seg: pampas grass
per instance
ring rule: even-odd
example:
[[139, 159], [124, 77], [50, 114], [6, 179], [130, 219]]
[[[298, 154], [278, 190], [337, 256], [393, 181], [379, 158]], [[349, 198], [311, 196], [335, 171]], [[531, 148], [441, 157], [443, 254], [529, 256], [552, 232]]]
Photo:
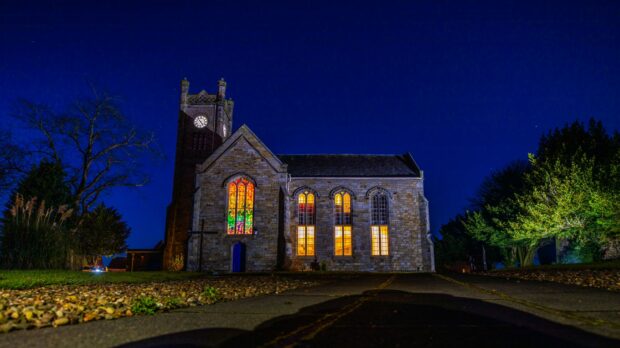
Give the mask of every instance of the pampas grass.
[[36, 197], [26, 199], [18, 193], [3, 222], [1, 239], [1, 249], [0, 260], [4, 268], [27, 269], [59, 269], [67, 266], [71, 240], [70, 236], [71, 232], [66, 226], [66, 222], [72, 215], [74, 211], [65, 206], [55, 207], [47, 207], [44, 200], [38, 202]]

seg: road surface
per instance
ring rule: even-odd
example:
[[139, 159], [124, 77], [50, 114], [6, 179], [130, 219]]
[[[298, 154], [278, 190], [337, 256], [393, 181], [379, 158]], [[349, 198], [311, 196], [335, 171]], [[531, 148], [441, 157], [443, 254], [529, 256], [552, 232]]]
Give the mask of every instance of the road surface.
[[115, 346], [134, 347], [220, 347], [264, 346], [269, 347], [299, 346], [304, 347], [396, 347], [424, 346], [529, 347], [534, 346], [555, 347], [620, 347], [620, 293], [545, 282], [508, 280], [500, 278], [454, 274], [442, 275], [420, 274], [364, 274], [360, 275], [344, 275], [336, 280], [331, 275], [324, 285], [207, 306], [188, 308], [150, 316], [143, 316], [55, 328], [14, 332], [0, 336], [0, 347], [86, 347], [90, 348]]

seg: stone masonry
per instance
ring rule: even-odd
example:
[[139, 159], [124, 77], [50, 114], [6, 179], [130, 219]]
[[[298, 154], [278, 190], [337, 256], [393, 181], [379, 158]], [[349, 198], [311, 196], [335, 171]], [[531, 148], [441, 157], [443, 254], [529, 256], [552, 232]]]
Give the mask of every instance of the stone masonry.
[[[246, 271], [266, 271], [275, 269], [277, 254], [279, 198], [281, 190], [285, 189], [287, 176], [285, 167], [251, 134], [237, 136], [224, 153], [217, 150], [213, 157], [218, 156], [216, 160], [205, 162], [199, 169], [194, 205], [194, 231], [202, 229], [207, 232], [203, 236], [203, 269], [226, 271], [230, 271], [232, 245], [240, 241], [246, 245]], [[240, 175], [249, 178], [255, 182], [254, 221], [255, 233], [251, 235], [227, 235], [226, 230], [227, 198], [227, 183]], [[188, 260], [188, 269], [197, 271], [199, 263], [199, 236], [193, 236], [190, 240]], [[272, 157], [270, 162], [265, 156]]]
[[[293, 204], [289, 204], [289, 233], [291, 245], [296, 245], [296, 224], [297, 220], [295, 204], [297, 197], [296, 192], [297, 188], [307, 188], [316, 193], [316, 261], [326, 264], [328, 270], [351, 271], [431, 271], [430, 256], [427, 252], [430, 246], [427, 240], [426, 202], [423, 195], [423, 181], [420, 177], [415, 179], [407, 178], [293, 178], [289, 186], [292, 194], [289, 198]], [[389, 192], [389, 256], [371, 256], [370, 207], [370, 199], [367, 194], [369, 189], [379, 187]], [[352, 237], [353, 249], [352, 256], [334, 256], [334, 202], [332, 193], [335, 189], [348, 191], [352, 196]], [[293, 256], [293, 266], [299, 269], [308, 269], [315, 256]]]
[[[185, 268], [191, 271], [213, 271], [228, 272], [233, 270], [233, 246], [242, 244], [245, 249], [244, 269], [251, 272], [282, 270], [304, 271], [318, 264], [331, 271], [400, 272], [434, 272], [433, 244], [428, 235], [428, 202], [424, 195], [424, 175], [410, 155], [276, 155], [244, 124], [234, 134], [228, 134], [220, 128], [203, 130], [218, 137], [215, 148], [206, 148], [199, 156], [185, 152], [189, 146], [180, 141], [176, 159], [186, 159], [186, 167], [195, 162], [192, 170], [182, 170], [183, 176], [175, 179], [175, 191], [191, 196], [187, 203], [174, 205], [177, 216], [188, 216], [187, 231], [177, 231], [175, 243], [182, 241], [186, 249]], [[245, 235], [227, 234], [228, 184], [242, 176], [254, 184], [253, 234]], [[306, 190], [315, 194], [315, 256], [297, 256], [297, 206], [298, 194]], [[334, 235], [335, 215], [333, 194], [346, 190], [351, 196], [352, 256], [334, 256]], [[389, 215], [388, 224], [389, 254], [384, 256], [371, 256], [371, 197], [377, 190], [387, 194]], [[181, 100], [187, 103], [204, 103], [194, 109], [186, 106], [181, 116], [188, 119], [180, 123], [184, 133], [193, 133], [190, 120], [197, 115], [208, 115], [210, 125], [216, 124], [217, 104], [228, 105], [223, 94], [225, 84], [220, 83], [220, 98], [201, 92]], [[221, 124], [232, 128], [232, 112]], [[186, 185], [190, 181], [190, 185], [181, 191], [177, 185]], [[207, 106], [216, 111], [210, 113]]]

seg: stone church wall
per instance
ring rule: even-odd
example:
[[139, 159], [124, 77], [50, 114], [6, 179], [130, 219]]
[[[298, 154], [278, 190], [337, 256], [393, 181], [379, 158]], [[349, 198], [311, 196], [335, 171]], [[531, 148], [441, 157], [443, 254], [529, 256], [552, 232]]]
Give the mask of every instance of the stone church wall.
[[[203, 234], [203, 248], [202, 270], [231, 271], [231, 251], [234, 243], [243, 242], [246, 246], [246, 271], [267, 271], [276, 268], [279, 213], [279, 197], [281, 188], [286, 186], [286, 173], [280, 168], [273, 168], [264, 157], [271, 155], [257, 144], [251, 144], [245, 137], [241, 137], [226, 151], [203, 173], [197, 175], [197, 189], [194, 201], [194, 209], [193, 230], [197, 231], [202, 229], [208, 233]], [[244, 173], [255, 182], [254, 225], [257, 232], [252, 235], [230, 235], [226, 234], [227, 194], [225, 181], [239, 173]], [[200, 237], [197, 233], [190, 238], [188, 245], [188, 270], [198, 270], [199, 261]]]
[[[320, 264], [325, 264], [328, 270], [349, 271], [431, 271], [430, 246], [426, 238], [427, 228], [427, 205], [423, 195], [423, 181], [419, 178], [292, 178], [289, 188], [291, 202], [288, 213], [288, 238], [292, 251], [293, 269], [308, 269], [315, 259]], [[297, 222], [295, 189], [307, 187], [316, 192], [316, 221], [315, 256], [296, 256], [296, 230]], [[390, 192], [389, 205], [389, 256], [371, 256], [370, 207], [370, 200], [366, 195], [370, 188], [380, 187]], [[353, 193], [352, 202], [352, 241], [353, 247], [352, 256], [334, 256], [334, 204], [329, 192], [342, 185]]]

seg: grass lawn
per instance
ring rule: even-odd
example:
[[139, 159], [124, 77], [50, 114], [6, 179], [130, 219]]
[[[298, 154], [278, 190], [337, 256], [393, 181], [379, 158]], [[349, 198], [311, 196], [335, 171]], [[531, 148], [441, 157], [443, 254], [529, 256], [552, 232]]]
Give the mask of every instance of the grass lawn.
[[49, 285], [77, 285], [94, 284], [117, 283], [142, 283], [154, 281], [164, 281], [194, 279], [204, 277], [204, 275], [196, 272], [119, 272], [97, 273], [63, 270], [0, 270], [0, 289], [25, 289]]

